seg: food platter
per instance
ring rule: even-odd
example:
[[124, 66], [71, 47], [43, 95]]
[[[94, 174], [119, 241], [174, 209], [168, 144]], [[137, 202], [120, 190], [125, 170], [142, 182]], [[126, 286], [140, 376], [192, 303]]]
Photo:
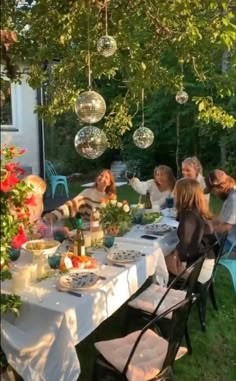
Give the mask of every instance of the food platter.
[[173, 227], [170, 226], [166, 224], [160, 224], [154, 223], [147, 226], [146, 227], [146, 233], [150, 234], [159, 235], [163, 235], [173, 230]]
[[121, 263], [130, 262], [136, 261], [138, 259], [143, 255], [142, 252], [134, 250], [124, 250], [120, 249], [118, 250], [111, 250], [108, 254], [107, 259], [113, 262]]
[[89, 288], [93, 286], [97, 282], [99, 278], [98, 275], [92, 272], [83, 272], [74, 270], [74, 271], [62, 276], [59, 278], [58, 283], [59, 288], [77, 291], [77, 290], [81, 290]]

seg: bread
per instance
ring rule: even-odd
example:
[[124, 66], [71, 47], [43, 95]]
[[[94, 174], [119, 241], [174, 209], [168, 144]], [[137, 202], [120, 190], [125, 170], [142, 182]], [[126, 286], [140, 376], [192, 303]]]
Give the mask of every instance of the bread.
[[32, 191], [37, 194], [41, 194], [42, 196], [45, 192], [46, 190], [46, 185], [45, 181], [41, 178], [37, 176], [33, 175], [27, 175], [23, 180], [27, 185], [32, 187], [33, 189]]

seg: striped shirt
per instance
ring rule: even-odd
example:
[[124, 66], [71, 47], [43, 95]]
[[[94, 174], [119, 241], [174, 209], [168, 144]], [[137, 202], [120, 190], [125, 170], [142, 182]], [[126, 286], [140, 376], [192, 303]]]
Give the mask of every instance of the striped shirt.
[[68, 200], [67, 202], [51, 212], [56, 218], [58, 220], [77, 216], [76, 215], [79, 211], [84, 220], [85, 219], [89, 220], [91, 212], [93, 208], [100, 208], [101, 202], [101, 198], [107, 198], [108, 196], [104, 193], [99, 191], [95, 188], [89, 188], [81, 192], [81, 193], [71, 200]]

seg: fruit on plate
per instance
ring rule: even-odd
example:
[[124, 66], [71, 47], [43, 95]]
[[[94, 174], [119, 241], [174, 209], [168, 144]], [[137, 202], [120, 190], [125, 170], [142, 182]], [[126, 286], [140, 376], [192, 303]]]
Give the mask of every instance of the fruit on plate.
[[77, 256], [70, 252], [67, 252], [62, 256], [60, 266], [60, 270], [67, 270], [72, 268], [83, 269], [93, 269], [97, 268], [97, 263], [96, 259], [88, 256]]

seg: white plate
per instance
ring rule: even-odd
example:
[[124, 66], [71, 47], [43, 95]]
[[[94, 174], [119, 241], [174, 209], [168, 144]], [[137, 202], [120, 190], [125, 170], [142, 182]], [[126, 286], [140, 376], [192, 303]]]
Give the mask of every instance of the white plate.
[[155, 223], [148, 225], [146, 227], [146, 232], [150, 234], [156, 234], [161, 235], [166, 234], [166, 233], [171, 231], [173, 228], [168, 225], [164, 224], [160, 224]]
[[114, 251], [115, 250], [111, 250], [108, 254], [107, 259], [108, 259], [113, 262], [131, 262], [135, 261], [141, 257], [142, 256], [142, 252], [134, 250], [124, 250], [121, 249]]
[[98, 275], [92, 272], [87, 272], [76, 271], [76, 270], [60, 277], [58, 282], [60, 287], [64, 288], [62, 289], [77, 290], [81, 290], [86, 289], [91, 287], [97, 282], [99, 278]]

